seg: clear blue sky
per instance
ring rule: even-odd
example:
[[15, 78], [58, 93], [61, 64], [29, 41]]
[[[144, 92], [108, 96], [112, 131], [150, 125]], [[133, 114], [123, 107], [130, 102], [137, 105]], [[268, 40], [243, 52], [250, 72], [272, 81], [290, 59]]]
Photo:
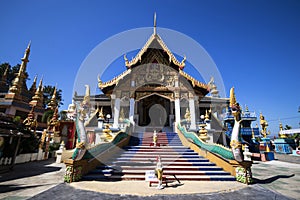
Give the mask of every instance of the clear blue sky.
[[283, 124], [288, 124], [295, 128], [299, 128], [300, 115], [297, 111], [300, 104], [299, 80], [300, 70], [300, 1], [283, 0], [279, 1], [241, 0], [173, 1], [160, 1], [156, 0], [142, 1], [101, 1], [97, 0], [81, 1], [66, 1], [62, 0], [52, 1], [26, 0], [28, 1], [2, 0], [0, 4], [1, 11], [0, 24], [1, 31], [0, 38], [0, 63], [8, 62], [12, 65], [18, 64], [30, 39], [32, 43], [32, 49], [27, 70], [31, 79], [27, 84], [30, 85], [35, 74], [44, 75], [45, 84], [57, 85], [63, 90], [64, 108], [71, 102], [73, 83], [78, 69], [85, 58], [93, 48], [109, 37], [126, 30], [143, 27], [151, 27], [153, 23], [153, 13], [157, 12], [157, 26], [172, 29], [184, 33], [202, 45], [210, 55], [216, 64], [223, 78], [228, 95], [230, 87], [235, 86], [237, 98], [241, 105], [247, 104], [250, 110], [258, 112], [262, 111], [269, 123], [271, 131], [276, 135], [278, 130], [278, 119], [280, 118]]

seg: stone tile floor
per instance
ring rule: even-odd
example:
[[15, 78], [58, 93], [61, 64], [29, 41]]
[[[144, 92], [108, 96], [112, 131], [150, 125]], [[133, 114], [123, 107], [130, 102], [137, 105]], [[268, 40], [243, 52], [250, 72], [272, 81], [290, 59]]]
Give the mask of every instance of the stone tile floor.
[[[180, 199], [184, 198], [193, 199], [263, 199], [300, 199], [299, 195], [300, 193], [299, 187], [300, 181], [300, 159], [293, 156], [285, 155], [274, 155], [277, 160], [266, 162], [261, 162], [255, 161], [253, 165], [252, 172], [256, 182], [255, 184], [248, 186], [232, 182], [235, 187], [229, 188], [225, 188], [226, 184], [215, 183], [211, 182], [202, 182], [198, 184], [190, 182], [184, 182], [183, 185], [165, 189], [158, 192], [155, 188], [146, 188], [154, 193], [144, 194], [141, 187], [147, 187], [147, 184], [122, 182], [114, 183], [126, 190], [132, 188], [137, 192], [141, 192], [140, 195], [131, 195], [119, 193], [115, 187], [114, 189], [115, 193], [107, 191], [103, 192], [82, 189], [84, 185], [93, 184], [91, 182], [71, 184], [67, 184], [63, 183], [63, 176], [65, 167], [64, 164], [56, 164], [53, 159], [42, 161], [16, 165], [11, 172], [4, 174], [0, 174], [0, 199], [49, 199], [53, 200], [58, 199], [140, 199]], [[100, 186], [106, 183], [97, 182]], [[223, 185], [223, 190], [218, 184]], [[174, 194], [170, 194], [171, 191], [175, 191]], [[220, 191], [215, 189], [219, 187]], [[193, 190], [188, 193], [187, 190]]]

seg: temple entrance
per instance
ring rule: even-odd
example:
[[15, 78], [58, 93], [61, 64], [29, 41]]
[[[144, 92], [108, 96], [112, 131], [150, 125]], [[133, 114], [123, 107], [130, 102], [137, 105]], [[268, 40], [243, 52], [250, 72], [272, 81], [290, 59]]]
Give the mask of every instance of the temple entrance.
[[161, 96], [155, 94], [147, 97], [138, 101], [138, 109], [137, 109], [139, 116], [139, 126], [160, 127], [170, 126], [169, 125], [170, 105], [170, 100]]

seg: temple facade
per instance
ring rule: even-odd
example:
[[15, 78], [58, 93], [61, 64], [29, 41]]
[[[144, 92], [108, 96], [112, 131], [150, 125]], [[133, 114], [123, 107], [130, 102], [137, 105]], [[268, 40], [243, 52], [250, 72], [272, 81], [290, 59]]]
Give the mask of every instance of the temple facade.
[[[162, 39], [156, 31], [156, 27], [146, 43], [131, 61], [124, 54], [124, 72], [108, 81], [104, 82], [98, 76], [98, 86], [103, 94], [90, 95], [90, 100], [92, 109], [91, 113], [95, 120], [89, 120], [89, 127], [96, 127], [99, 108], [102, 108], [103, 113], [107, 121], [111, 122], [114, 128], [119, 128], [123, 119], [129, 119], [139, 131], [152, 130], [162, 130], [175, 131], [176, 127], [173, 125], [177, 122], [184, 123], [189, 130], [194, 131], [200, 130], [198, 124], [205, 120], [208, 122], [207, 127], [211, 142], [227, 143], [224, 132], [222, 118], [229, 105], [229, 98], [220, 98], [219, 93], [212, 77], [208, 83], [204, 83], [199, 81], [189, 74], [184, 71], [186, 58], [183, 54], [182, 60], [178, 60], [172, 52], [168, 48]], [[78, 95], [75, 93], [73, 100], [78, 104], [83, 100], [83, 95]]]

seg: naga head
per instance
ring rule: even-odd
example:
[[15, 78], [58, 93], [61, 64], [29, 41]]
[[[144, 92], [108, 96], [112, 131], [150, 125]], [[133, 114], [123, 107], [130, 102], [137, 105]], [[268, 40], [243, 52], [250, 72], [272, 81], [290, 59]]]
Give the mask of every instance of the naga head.
[[230, 91], [230, 105], [232, 113], [236, 121], [240, 121], [241, 119], [241, 109], [239, 105], [239, 103], [237, 103], [234, 91], [234, 87], [232, 87]]

